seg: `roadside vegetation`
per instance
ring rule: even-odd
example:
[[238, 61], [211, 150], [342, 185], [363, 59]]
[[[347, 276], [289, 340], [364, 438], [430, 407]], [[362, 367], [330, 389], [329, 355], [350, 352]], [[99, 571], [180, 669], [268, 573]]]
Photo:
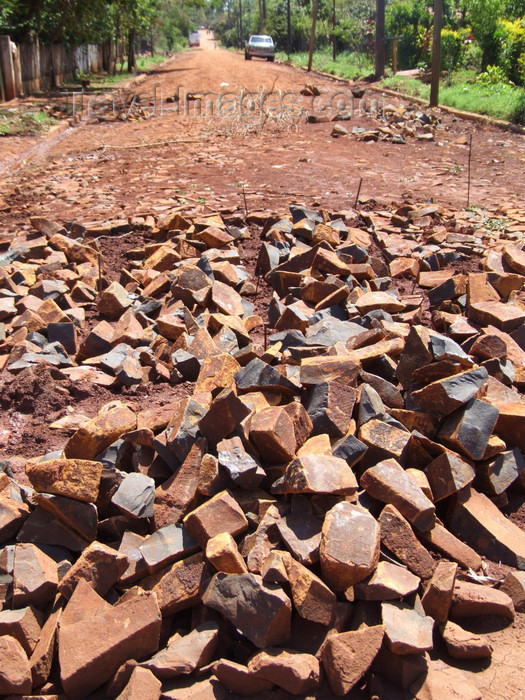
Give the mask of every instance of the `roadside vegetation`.
[[[443, 76], [440, 92], [440, 103], [453, 107], [515, 122], [525, 125], [525, 0], [448, 0], [444, 5], [444, 28], [442, 34], [442, 66]], [[320, 0], [316, 33], [316, 48], [312, 68], [350, 79], [365, 77], [374, 71], [375, 0], [335, 1], [336, 25], [333, 29], [333, 4], [331, 0]], [[307, 65], [312, 3], [290, 0], [291, 33], [287, 32], [287, 0], [243, 0], [242, 33], [240, 27], [238, 8], [227, 0], [211, 0], [217, 5], [212, 24], [224, 45], [241, 46], [248, 34], [263, 31], [274, 37], [281, 60], [289, 59], [294, 65]], [[387, 77], [383, 85], [425, 99], [429, 96], [429, 87], [424, 81], [425, 75], [430, 69], [433, 21], [432, 2], [425, 0], [389, 0], [386, 10], [386, 37], [397, 37], [397, 70], [420, 69], [423, 80], [401, 76]], [[386, 52], [391, 76], [393, 59], [393, 40], [387, 39]]]
[[[457, 109], [480, 114], [520, 124], [525, 124], [525, 89], [513, 85], [503, 80], [494, 80], [489, 73], [477, 74], [473, 71], [464, 70], [453, 73], [444, 80], [440, 88], [440, 103]], [[428, 99], [430, 94], [430, 86], [419, 79], [396, 75], [383, 80], [382, 85], [411, 96]]]
[[0, 137], [9, 136], [21, 136], [34, 135], [45, 131], [58, 122], [43, 110], [29, 111], [19, 108], [9, 108], [7, 109], [0, 109]]

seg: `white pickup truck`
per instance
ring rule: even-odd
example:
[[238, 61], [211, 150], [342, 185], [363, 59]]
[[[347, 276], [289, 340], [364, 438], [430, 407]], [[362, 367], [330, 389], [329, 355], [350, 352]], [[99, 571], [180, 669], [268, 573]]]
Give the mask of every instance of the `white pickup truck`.
[[191, 47], [195, 47], [193, 46], [199, 47], [200, 45], [200, 35], [199, 31], [196, 31], [189, 34], [189, 46]]

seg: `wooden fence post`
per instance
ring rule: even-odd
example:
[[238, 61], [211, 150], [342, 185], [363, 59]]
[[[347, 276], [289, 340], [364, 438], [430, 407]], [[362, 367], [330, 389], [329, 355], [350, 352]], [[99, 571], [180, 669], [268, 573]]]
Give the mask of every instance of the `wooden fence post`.
[[4, 88], [4, 95], [6, 100], [10, 100], [16, 98], [16, 89], [14, 68], [10, 37], [7, 35], [0, 35], [0, 71], [2, 75]]

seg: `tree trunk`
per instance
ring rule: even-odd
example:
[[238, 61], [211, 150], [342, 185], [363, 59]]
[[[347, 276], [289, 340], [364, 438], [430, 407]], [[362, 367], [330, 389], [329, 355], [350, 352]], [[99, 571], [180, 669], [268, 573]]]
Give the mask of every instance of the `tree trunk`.
[[375, 36], [376, 42], [375, 73], [375, 79], [379, 80], [384, 77], [385, 65], [385, 0], [376, 0], [376, 32]]
[[135, 40], [136, 34], [135, 29], [130, 29], [128, 36], [128, 72], [132, 72], [136, 68], [135, 53]]

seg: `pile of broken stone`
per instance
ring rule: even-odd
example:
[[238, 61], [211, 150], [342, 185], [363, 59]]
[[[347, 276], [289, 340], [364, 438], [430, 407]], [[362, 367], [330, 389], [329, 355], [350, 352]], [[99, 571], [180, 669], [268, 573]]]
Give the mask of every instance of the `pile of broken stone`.
[[[339, 216], [292, 205], [289, 216], [266, 218], [254, 278], [246, 272], [239, 245], [249, 233], [214, 217], [166, 214], [150, 225], [155, 242], [129, 252], [130, 263], [118, 282], [106, 283], [99, 249], [81, 225], [68, 230], [46, 219], [32, 219], [34, 230], [2, 242], [0, 276], [1, 368], [14, 376], [45, 364], [55, 369], [53, 377], [129, 389], [152, 382], [189, 383], [189, 396], [139, 412], [131, 400], [114, 400], [75, 427], [67, 415], [57, 425], [71, 431], [62, 451], [26, 460], [27, 482], [14, 479], [7, 460], [0, 478], [0, 595], [0, 694], [47, 697], [206, 698], [270, 693], [344, 695], [358, 684], [383, 697], [389, 686], [405, 689], [411, 697], [482, 697], [476, 688], [454, 669], [437, 665], [428, 655], [439, 638], [452, 658], [491, 657], [488, 638], [468, 631], [468, 618], [489, 615], [511, 622], [525, 606], [525, 533], [503, 515], [507, 491], [525, 487], [524, 309], [520, 294], [525, 272], [525, 253], [521, 231], [460, 234], [437, 224], [431, 239], [421, 233], [446, 215], [436, 207], [406, 206], [393, 212], [342, 212]], [[267, 282], [274, 291], [268, 307], [269, 343], [264, 347], [251, 339], [263, 323], [249, 300]], [[477, 254], [481, 271], [455, 274], [450, 265]], [[87, 327], [86, 311], [96, 309], [105, 317], [78, 341], [77, 332]], [[396, 282], [411, 277], [418, 294], [398, 294]], [[503, 580], [489, 576], [491, 561], [508, 565]]]

